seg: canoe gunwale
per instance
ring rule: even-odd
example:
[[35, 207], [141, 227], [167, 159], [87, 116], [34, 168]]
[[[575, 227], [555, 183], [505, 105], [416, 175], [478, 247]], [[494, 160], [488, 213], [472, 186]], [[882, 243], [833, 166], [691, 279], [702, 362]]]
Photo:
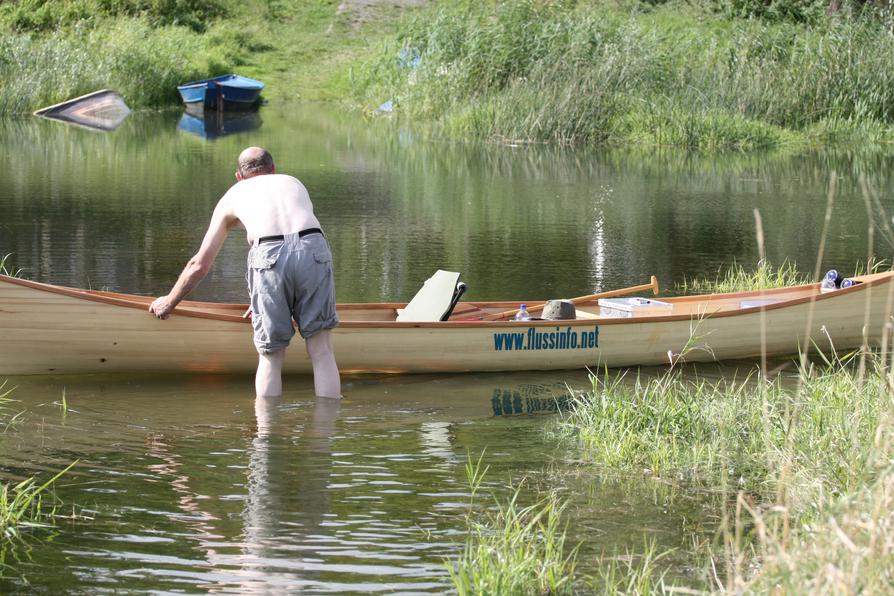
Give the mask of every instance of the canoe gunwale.
[[[877, 286], [890, 282], [894, 276], [893, 271], [855, 277], [861, 284], [827, 293], [817, 293], [819, 283], [763, 290], [664, 298], [669, 303], [699, 303], [708, 305], [712, 302], [748, 297], [753, 299], [768, 298], [792, 292], [811, 291], [807, 296], [751, 307], [700, 313], [695, 312], [678, 314], [596, 319], [506, 321], [455, 320], [440, 322], [405, 322], [370, 320], [366, 321], [343, 321], [338, 326], [342, 328], [427, 328], [436, 329], [459, 328], [551, 327], [560, 326], [580, 327], [685, 321], [709, 318], [724, 318], [778, 310], [809, 303], [821, 302], [868, 291]], [[1, 275], [0, 283], [8, 283], [79, 299], [146, 311], [153, 297], [72, 288]], [[250, 324], [250, 320], [242, 316], [248, 304], [192, 301], [184, 301], [173, 311], [174, 315], [245, 324]], [[337, 306], [342, 311], [366, 309], [393, 310], [404, 307], [405, 303], [344, 303]], [[519, 304], [522, 302], [481, 302], [461, 303], [483, 307]], [[224, 314], [220, 310], [233, 310], [234, 314]], [[214, 309], [219, 312], [206, 312], [201, 309]]]

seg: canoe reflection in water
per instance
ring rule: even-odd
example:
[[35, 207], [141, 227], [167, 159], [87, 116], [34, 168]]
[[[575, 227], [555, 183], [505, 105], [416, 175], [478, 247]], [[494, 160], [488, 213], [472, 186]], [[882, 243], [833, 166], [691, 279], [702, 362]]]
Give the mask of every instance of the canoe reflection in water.
[[494, 388], [491, 400], [491, 404], [494, 416], [507, 416], [527, 414], [554, 413], [567, 410], [573, 408], [575, 397], [566, 383], [555, 383], [553, 384], [523, 384], [510, 388]]
[[204, 111], [200, 110], [196, 111], [187, 109], [182, 115], [178, 124], [179, 129], [190, 134], [209, 140], [231, 134], [245, 132], [259, 128], [263, 122], [258, 111], [224, 112], [208, 110]]

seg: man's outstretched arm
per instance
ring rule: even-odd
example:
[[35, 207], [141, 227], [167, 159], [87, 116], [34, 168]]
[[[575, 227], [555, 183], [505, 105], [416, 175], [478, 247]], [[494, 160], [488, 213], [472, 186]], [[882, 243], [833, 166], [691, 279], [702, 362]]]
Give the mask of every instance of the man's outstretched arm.
[[157, 298], [149, 307], [149, 311], [161, 319], [166, 319], [180, 301], [190, 293], [208, 273], [230, 230], [235, 227], [239, 222], [238, 218], [228, 213], [222, 200], [216, 208], [212, 217], [211, 222], [198, 252], [187, 263], [174, 286], [168, 295]]

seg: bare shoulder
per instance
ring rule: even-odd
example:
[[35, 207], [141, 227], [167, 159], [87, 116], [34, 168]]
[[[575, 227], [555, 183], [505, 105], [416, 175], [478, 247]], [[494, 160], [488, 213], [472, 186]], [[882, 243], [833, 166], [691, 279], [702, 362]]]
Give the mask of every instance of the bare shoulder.
[[235, 210], [235, 205], [238, 201], [239, 192], [237, 188], [238, 184], [231, 187], [219, 200], [215, 208], [215, 214], [228, 215], [234, 214]]
[[299, 179], [294, 176], [286, 174], [274, 174], [268, 177], [272, 183], [285, 185], [288, 186], [295, 186], [303, 190], [305, 188], [303, 184]]

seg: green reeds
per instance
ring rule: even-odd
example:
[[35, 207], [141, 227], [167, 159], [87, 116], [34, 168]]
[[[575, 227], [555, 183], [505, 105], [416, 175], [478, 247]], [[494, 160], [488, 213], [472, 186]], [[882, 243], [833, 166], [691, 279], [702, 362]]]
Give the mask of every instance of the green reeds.
[[0, 256], [0, 274], [5, 275], [11, 277], [19, 277], [22, 270], [11, 266], [11, 265], [7, 266], [7, 262], [11, 256], [11, 253], [6, 255]]
[[207, 41], [187, 28], [173, 26], [156, 28], [141, 19], [111, 19], [103, 28], [60, 30], [55, 35], [39, 36], [10, 32], [0, 37], [0, 80], [5, 81], [0, 91], [0, 114], [29, 112], [40, 107], [103, 88], [113, 88], [122, 93], [131, 107], [155, 106], [177, 102], [176, 85], [208, 72]]
[[835, 362], [801, 371], [799, 379], [778, 378], [771, 382], [754, 379], [708, 381], [684, 376], [676, 369], [659, 378], [593, 377], [593, 392], [578, 399], [576, 407], [555, 425], [558, 436], [578, 442], [591, 462], [598, 465], [636, 471], [702, 487], [715, 487], [730, 479], [727, 488], [744, 491], [770, 502], [784, 492], [791, 515], [811, 517], [839, 496], [858, 489], [875, 478], [889, 450], [878, 443], [882, 405], [890, 402], [889, 386], [881, 362], [875, 360], [870, 373], [863, 376], [848, 362]]
[[10, 415], [9, 406], [12, 401], [10, 396], [14, 389], [14, 387], [7, 389], [6, 388], [8, 381], [4, 380], [0, 385], [0, 426], [4, 432], [19, 421], [22, 413], [20, 412]]
[[554, 491], [532, 505], [520, 504], [521, 487], [516, 488], [510, 498], [504, 502], [494, 497], [494, 507], [482, 514], [482, 519], [472, 519], [472, 506], [486, 470], [481, 470], [481, 458], [476, 465], [469, 461], [467, 468], [468, 481], [471, 488], [469, 531], [462, 554], [456, 561], [446, 563], [455, 588], [460, 595], [483, 594], [559, 594], [572, 593], [577, 553], [577, 547], [566, 549], [565, 532], [561, 518], [565, 506]]
[[0, 484], [0, 539], [7, 540], [19, 537], [21, 529], [26, 528], [43, 527], [52, 525], [58, 504], [55, 497], [51, 497], [48, 502], [46, 498], [48, 490], [58, 479], [72, 468], [78, 462], [76, 461], [40, 485], [35, 478], [29, 478], [14, 485]]
[[630, 594], [643, 595], [655, 593], [680, 592], [686, 593], [687, 591], [678, 587], [673, 589], [665, 583], [666, 570], [659, 570], [658, 563], [668, 552], [659, 553], [653, 541], [646, 541], [642, 554], [627, 553], [620, 556], [602, 557], [596, 575], [587, 582], [591, 585], [593, 593], [606, 594]]
[[752, 270], [747, 269], [742, 265], [735, 263], [731, 266], [720, 269], [714, 279], [701, 279], [685, 280], [676, 286], [681, 292], [689, 294], [704, 294], [746, 291], [786, 287], [811, 283], [812, 281], [808, 275], [801, 273], [793, 263], [785, 260], [780, 266], [775, 266], [763, 259], [758, 261], [757, 266]]
[[[49, 490], [59, 478], [71, 469], [77, 462], [77, 460], [41, 484], [35, 477], [28, 478], [16, 484], [0, 483], [0, 575], [2, 575], [2, 556], [6, 542], [19, 537], [22, 529], [53, 525], [58, 503], [55, 496], [49, 496]], [[4, 426], [4, 431], [14, 424], [21, 414], [9, 415], [8, 406], [13, 388], [4, 391], [6, 380], [0, 386], [0, 421]]]

